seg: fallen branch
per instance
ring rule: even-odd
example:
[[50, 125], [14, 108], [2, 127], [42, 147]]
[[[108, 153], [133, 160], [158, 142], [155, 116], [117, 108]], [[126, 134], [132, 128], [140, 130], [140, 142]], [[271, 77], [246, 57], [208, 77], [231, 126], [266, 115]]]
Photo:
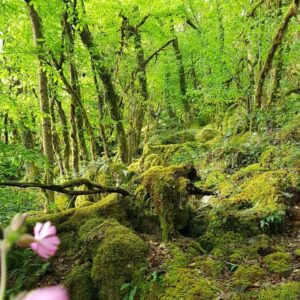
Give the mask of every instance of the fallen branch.
[[[86, 195], [98, 194], [105, 193], [118, 193], [126, 196], [130, 195], [128, 191], [120, 187], [109, 187], [100, 185], [93, 182], [87, 179], [82, 178], [80, 179], [75, 179], [64, 183], [60, 185], [56, 184], [46, 184], [34, 182], [14, 182], [16, 181], [8, 182], [4, 182], [0, 183], [0, 187], [6, 187], [11, 186], [9, 187], [30, 188], [40, 188], [45, 190], [49, 190], [73, 196]], [[69, 188], [72, 188], [82, 186], [83, 185], [87, 186], [88, 190], [73, 190]]]

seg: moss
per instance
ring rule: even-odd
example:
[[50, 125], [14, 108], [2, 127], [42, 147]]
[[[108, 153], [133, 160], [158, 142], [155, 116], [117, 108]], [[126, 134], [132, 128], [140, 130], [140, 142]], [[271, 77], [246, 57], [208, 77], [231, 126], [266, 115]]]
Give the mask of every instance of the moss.
[[269, 146], [261, 155], [259, 160], [261, 165], [262, 166], [267, 167], [274, 163], [275, 158], [276, 160], [277, 147], [273, 146]]
[[145, 263], [145, 260], [148, 248], [141, 238], [125, 227], [119, 224], [116, 220], [108, 219], [101, 224], [98, 229], [99, 234], [101, 234], [103, 238], [94, 259], [91, 273], [93, 281], [96, 283], [100, 290], [100, 298], [110, 300], [120, 299], [120, 289], [123, 283], [134, 281], [135, 275]]
[[225, 179], [225, 180], [219, 183], [217, 187], [221, 195], [225, 197], [230, 195], [235, 190], [235, 186], [233, 182], [231, 180]]
[[297, 115], [289, 122], [278, 132], [277, 137], [282, 143], [292, 141], [296, 141], [296, 142], [300, 141], [300, 120], [299, 115]]
[[296, 257], [300, 257], [300, 249], [296, 249], [295, 251], [295, 255]]
[[232, 282], [234, 287], [239, 291], [245, 291], [246, 289], [257, 281], [260, 281], [265, 275], [265, 271], [258, 265], [240, 265], [236, 271], [234, 273], [232, 277]]
[[160, 133], [159, 135], [155, 134], [150, 137], [149, 142], [152, 145], [156, 145], [163, 144], [163, 145], [184, 143], [187, 141], [195, 141], [195, 137], [196, 129], [190, 129], [186, 130], [182, 130], [174, 132], [172, 132]]
[[146, 170], [153, 166], [160, 165], [160, 158], [158, 154], [153, 153], [149, 155], [145, 158], [144, 163], [144, 169]]
[[264, 257], [263, 264], [267, 267], [270, 272], [275, 273], [281, 275], [286, 275], [290, 273], [292, 269], [292, 257], [290, 253], [279, 252], [275, 252]]
[[142, 185], [151, 197], [155, 210], [158, 215], [161, 226], [163, 240], [165, 241], [174, 235], [175, 230], [174, 221], [176, 213], [181, 209], [185, 209], [185, 206], [187, 198], [187, 194], [186, 189], [189, 183], [189, 179], [186, 177], [195, 176], [193, 167], [179, 165], [181, 166], [161, 167], [153, 167], [146, 171], [141, 175]]
[[78, 233], [80, 238], [83, 242], [88, 242], [94, 239], [98, 236], [99, 227], [102, 223], [104, 220], [104, 219], [100, 217], [96, 217], [88, 220], [81, 226]]
[[92, 205], [86, 207], [69, 209], [63, 212], [58, 213], [54, 214], [46, 214], [41, 217], [33, 218], [29, 219], [28, 222], [30, 227], [34, 225], [36, 221], [43, 222], [50, 221], [58, 227], [59, 232], [66, 232], [74, 230], [78, 230], [83, 223], [83, 221], [88, 219], [97, 217], [108, 218], [114, 218], [123, 223], [128, 223], [127, 218], [127, 211], [130, 199], [130, 197], [123, 197], [117, 194], [111, 194], [104, 198], [100, 201]]
[[218, 290], [216, 288], [214, 282], [203, 277], [199, 268], [197, 262], [190, 264], [187, 256], [179, 246], [173, 243], [166, 244], [166, 249], [168, 253], [167, 259], [162, 266], [166, 273], [163, 280], [164, 284], [164, 291], [158, 298], [163, 300], [180, 299], [215, 299]]
[[[218, 291], [213, 282], [201, 276], [196, 270], [192, 270], [188, 268], [181, 268], [177, 270], [176, 278], [172, 278], [170, 286], [167, 285], [166, 291], [160, 298], [162, 300], [182, 300], [180, 299], [193, 300], [199, 299], [203, 300], [216, 299]], [[167, 284], [169, 279], [167, 278]], [[170, 275], [165, 276], [171, 276]]]
[[204, 187], [208, 188], [212, 188], [216, 186], [217, 186], [217, 184], [225, 180], [226, 179], [226, 175], [222, 172], [218, 171], [213, 171], [208, 173], [203, 184]]
[[266, 171], [266, 169], [262, 167], [260, 163], [255, 163], [242, 168], [238, 171], [232, 175], [232, 180], [235, 181], [239, 181], [239, 182], [243, 181], [243, 180]]
[[101, 167], [97, 172], [95, 178], [96, 183], [101, 184], [99, 185], [113, 186], [120, 185], [128, 182], [129, 178], [128, 174], [128, 170], [126, 166], [120, 161], [108, 161], [105, 165], [101, 166]]
[[196, 257], [193, 261], [193, 263], [195, 263], [197, 267], [197, 269], [199, 268], [204, 276], [207, 277], [215, 278], [220, 276], [225, 268], [224, 264], [220, 261], [215, 259], [214, 258], [209, 256], [205, 257], [201, 256], [203, 257]]
[[202, 129], [196, 134], [196, 140], [201, 143], [205, 143], [213, 139], [219, 135], [219, 133], [218, 131], [214, 129], [209, 127], [210, 126], [207, 126]]
[[63, 283], [66, 287], [69, 293], [70, 299], [75, 300], [92, 300], [97, 299], [97, 292], [93, 284], [90, 274], [90, 270], [91, 266], [89, 262], [84, 264], [73, 267], [64, 280]]
[[[236, 206], [239, 211], [236, 215], [243, 217], [245, 216], [257, 218], [258, 215], [261, 218], [272, 214], [277, 211], [282, 211], [286, 208], [283, 202], [283, 196], [281, 192], [294, 185], [293, 175], [288, 173], [285, 171], [269, 171], [257, 175], [247, 180], [240, 186], [241, 192], [237, 193], [224, 202], [231, 206]], [[249, 207], [240, 207], [239, 202], [240, 204], [249, 203]]]
[[255, 299], [260, 300], [275, 300], [273, 299], [280, 300], [298, 300], [300, 297], [300, 284], [299, 282], [295, 282], [291, 282], [283, 283], [277, 286], [268, 288], [262, 290], [258, 293], [257, 294]]
[[88, 197], [84, 195], [85, 196], [78, 196], [76, 199], [75, 203], [75, 207], [79, 208], [80, 207], [85, 207], [93, 204], [93, 202], [89, 201], [89, 198]]
[[136, 162], [131, 163], [128, 167], [128, 171], [129, 175], [134, 175], [139, 174], [141, 170], [140, 169], [140, 165], [138, 161]]
[[77, 236], [77, 233], [73, 231], [69, 231], [71, 232], [63, 232], [59, 233], [59, 235], [61, 242], [58, 252], [58, 256], [61, 256], [72, 259], [78, 254], [81, 248], [81, 243]]
[[70, 201], [70, 197], [67, 195], [63, 194], [59, 194], [55, 199], [55, 205], [56, 207], [59, 211], [63, 211], [67, 209], [68, 207], [69, 209]]

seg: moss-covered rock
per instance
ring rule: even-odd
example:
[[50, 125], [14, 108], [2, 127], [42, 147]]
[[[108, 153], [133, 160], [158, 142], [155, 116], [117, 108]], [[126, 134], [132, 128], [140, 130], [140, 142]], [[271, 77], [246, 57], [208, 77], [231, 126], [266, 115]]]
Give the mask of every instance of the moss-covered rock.
[[218, 131], [214, 129], [209, 126], [207, 126], [202, 129], [196, 134], [196, 140], [201, 143], [205, 143], [211, 140], [219, 135], [219, 133]]
[[[179, 300], [183, 299], [190, 300], [208, 300], [217, 298], [218, 290], [213, 282], [201, 276], [197, 270], [192, 270], [188, 268], [181, 268], [177, 269], [177, 273], [172, 279], [170, 278], [167, 279], [170, 285], [160, 299], [163, 300]], [[170, 274], [166, 276], [170, 276]]]
[[75, 207], [79, 208], [80, 207], [85, 207], [93, 204], [93, 202], [89, 201], [89, 197], [88, 197], [84, 195], [85, 196], [77, 196], [76, 200], [75, 201]]
[[125, 165], [120, 161], [109, 161], [109, 162], [105, 164], [97, 171], [96, 178], [96, 182], [101, 185], [112, 186], [120, 185], [128, 182], [129, 179], [127, 166]]
[[[284, 198], [282, 192], [288, 188], [295, 185], [295, 179], [294, 175], [285, 171], [268, 171], [246, 180], [240, 187], [241, 192], [236, 193], [224, 202], [233, 208], [236, 208], [236, 215], [243, 217], [247, 216], [257, 218], [257, 216], [260, 218], [270, 215], [277, 211], [285, 211]], [[242, 203], [248, 203], [246, 207]], [[242, 207], [239, 205], [242, 204]]]
[[55, 204], [56, 208], [60, 211], [63, 211], [70, 207], [71, 200], [69, 196], [64, 194], [60, 194], [55, 197]]
[[240, 265], [237, 269], [232, 276], [232, 283], [236, 290], [241, 291], [245, 291], [246, 289], [257, 281], [261, 280], [265, 275], [265, 271], [258, 265]]
[[[200, 266], [200, 258], [192, 262], [194, 263], [189, 264], [188, 253], [184, 253], [182, 249], [177, 245], [169, 243], [167, 245], [168, 259], [164, 263], [162, 267], [166, 273], [163, 280], [164, 284], [164, 291], [159, 295], [158, 299], [168, 300], [175, 299], [215, 299], [218, 292], [215, 282], [212, 280], [206, 279], [203, 275], [202, 269], [203, 265]], [[213, 272], [212, 269], [209, 270]]]
[[204, 257], [206, 256], [200, 256], [202, 257], [197, 256], [193, 261], [192, 266], [194, 262], [199, 269], [200, 269], [202, 274], [207, 278], [207, 277], [212, 278], [218, 278], [222, 273], [222, 272], [225, 268], [225, 266], [223, 262], [216, 259], [210, 256]]
[[292, 256], [290, 253], [280, 252], [275, 252], [264, 257], [263, 263], [267, 268], [270, 272], [284, 276], [284, 275], [288, 275], [292, 270]]
[[97, 291], [95, 287], [91, 278], [90, 272], [91, 266], [89, 262], [84, 264], [75, 266], [71, 270], [67, 275], [63, 282], [67, 289], [69, 293], [70, 299], [75, 300], [93, 300], [98, 299]]
[[255, 295], [257, 300], [296, 300], [300, 299], [300, 284], [299, 282], [295, 282], [291, 282], [283, 283], [279, 285], [270, 287], [270, 288], [263, 289], [258, 293]]
[[134, 281], [135, 275], [144, 265], [148, 248], [141, 238], [125, 227], [121, 225], [115, 220], [110, 219], [103, 222], [98, 228], [98, 234], [101, 234], [102, 238], [100, 245], [94, 258], [91, 274], [93, 279], [100, 291], [100, 298], [103, 299], [112, 300], [121, 299], [120, 290], [123, 283]]

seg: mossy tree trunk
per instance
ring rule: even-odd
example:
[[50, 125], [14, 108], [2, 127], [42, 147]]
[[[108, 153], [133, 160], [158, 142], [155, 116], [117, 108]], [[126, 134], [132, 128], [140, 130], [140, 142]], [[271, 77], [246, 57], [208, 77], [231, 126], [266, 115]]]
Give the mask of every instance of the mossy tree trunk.
[[62, 135], [64, 146], [64, 152], [63, 156], [64, 160], [64, 166], [66, 171], [70, 171], [70, 148], [69, 133], [68, 126], [67, 117], [64, 110], [63, 111], [62, 105], [59, 99], [57, 97], [54, 99], [62, 129]]
[[264, 104], [263, 101], [263, 95], [265, 83], [268, 74], [272, 66], [275, 54], [282, 43], [283, 39], [288, 28], [289, 23], [292, 18], [297, 16], [300, 0], [293, 0], [293, 1], [287, 12], [284, 17], [282, 22], [279, 27], [274, 37], [261, 71], [259, 75], [257, 84], [255, 97], [257, 108], [262, 109]]
[[[92, 34], [87, 24], [86, 23], [79, 32], [82, 42], [87, 49], [89, 53], [92, 62], [98, 75], [102, 82], [105, 92], [105, 100], [108, 102], [112, 119], [116, 122], [116, 130], [117, 134], [120, 157], [124, 163], [129, 163], [129, 156], [128, 143], [122, 118], [122, 114], [119, 103], [120, 105], [121, 100], [116, 90], [113, 80], [111, 72], [104, 64], [103, 55], [100, 54], [96, 45]], [[78, 14], [76, 12], [76, 23], [79, 22], [78, 18]], [[76, 6], [72, 8], [76, 11]]]
[[178, 37], [176, 35], [172, 43], [177, 63], [178, 69], [178, 76], [179, 80], [180, 92], [181, 95], [184, 108], [185, 116], [185, 122], [189, 122], [190, 120], [190, 106], [189, 101], [187, 95], [187, 89], [186, 76], [185, 69], [181, 52], [179, 45]]
[[[28, 0], [24, 0], [27, 5], [32, 26], [33, 34], [34, 41], [37, 48], [38, 68], [39, 89], [40, 99], [40, 104], [42, 115], [42, 128], [43, 150], [44, 154], [47, 159], [45, 177], [45, 182], [50, 185], [53, 181], [53, 173], [54, 155], [52, 134], [50, 112], [49, 100], [48, 95], [48, 81], [46, 73], [44, 69], [45, 58], [44, 43], [45, 41], [43, 33], [42, 23], [40, 18], [32, 3]], [[54, 195], [53, 192], [48, 192], [47, 195], [48, 200], [53, 200]]]
[[110, 156], [110, 153], [109, 146], [106, 134], [105, 126], [103, 125], [104, 113], [104, 98], [102, 93], [100, 87], [97, 76], [96, 69], [94, 63], [94, 61], [91, 61], [92, 68], [93, 72], [93, 78], [97, 95], [98, 105], [99, 125], [99, 133], [102, 141], [104, 153], [107, 158], [111, 157]]
[[73, 92], [71, 95], [73, 101], [76, 106], [76, 114], [78, 133], [79, 143], [80, 141], [82, 155], [84, 160], [88, 159], [88, 155], [85, 140], [83, 125], [85, 126], [89, 139], [91, 156], [93, 160], [97, 160], [97, 152], [96, 141], [91, 123], [90, 122], [85, 108], [82, 102], [81, 96], [81, 92], [79, 82], [79, 78], [77, 68], [75, 64], [74, 57], [74, 44], [75, 40], [74, 29], [72, 28], [72, 24], [68, 22], [68, 14], [66, 11], [63, 16], [63, 23], [65, 32], [68, 39], [69, 47], [69, 58], [71, 77], [71, 85]]

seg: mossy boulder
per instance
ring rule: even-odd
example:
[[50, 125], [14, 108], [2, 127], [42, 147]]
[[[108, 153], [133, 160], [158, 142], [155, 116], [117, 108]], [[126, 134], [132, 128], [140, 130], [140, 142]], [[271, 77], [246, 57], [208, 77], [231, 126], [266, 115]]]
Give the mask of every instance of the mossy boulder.
[[97, 291], [94, 285], [90, 275], [91, 263], [83, 263], [85, 264], [75, 266], [71, 270], [67, 275], [63, 282], [69, 293], [70, 299], [75, 300], [93, 300], [98, 299]]
[[71, 200], [69, 196], [64, 194], [60, 194], [56, 196], [54, 202], [56, 207], [59, 211], [63, 211], [70, 207], [69, 206], [71, 202]]
[[262, 280], [266, 273], [259, 265], [240, 265], [237, 269], [232, 276], [232, 283], [236, 290], [240, 291], [244, 291], [249, 287], [256, 282]]
[[275, 252], [264, 257], [263, 263], [267, 268], [270, 272], [280, 275], [284, 276], [289, 274], [292, 270], [292, 256], [290, 253], [282, 252]]
[[223, 204], [227, 205], [232, 208], [232, 212], [235, 210], [235, 215], [241, 217], [256, 218], [263, 218], [273, 214], [274, 213], [280, 211], [284, 211], [286, 207], [284, 201], [284, 196], [282, 193], [290, 187], [295, 186], [296, 182], [296, 177], [292, 174], [285, 171], [269, 171], [256, 175], [242, 183], [232, 196], [224, 201]]
[[155, 134], [151, 136], [149, 140], [149, 144], [153, 145], [157, 145], [161, 144], [165, 145], [172, 144], [179, 144], [184, 143], [188, 141], [195, 141], [195, 139], [196, 129], [186, 129], [188, 130], [183, 130], [171, 132], [167, 132], [161, 133], [158, 135]]
[[79, 208], [80, 207], [85, 207], [93, 204], [93, 202], [89, 201], [89, 197], [88, 197], [85, 195], [81, 196], [77, 196], [75, 202], [75, 207]]
[[199, 131], [196, 135], [196, 140], [201, 143], [205, 143], [215, 138], [219, 135], [219, 132], [216, 130], [212, 128], [208, 127], [205, 127]]
[[[211, 300], [217, 298], [218, 290], [215, 285], [215, 283], [201, 276], [197, 270], [192, 270], [188, 268], [181, 268], [176, 270], [177, 274], [176, 275], [172, 274], [175, 277], [165, 279], [169, 282], [170, 286], [166, 289], [165, 293], [161, 296], [160, 300], [179, 300], [183, 299], [190, 300]], [[169, 273], [168, 277], [172, 276]]]
[[192, 264], [196, 264], [198, 270], [198, 268], [200, 269], [202, 274], [207, 278], [218, 278], [222, 273], [222, 272], [225, 268], [225, 266], [223, 262], [216, 259], [210, 256], [204, 257], [206, 256], [199, 256], [194, 259]]
[[101, 234], [102, 240], [94, 258], [91, 274], [93, 279], [100, 291], [100, 299], [114, 300], [121, 299], [120, 290], [122, 284], [134, 281], [136, 275], [145, 264], [145, 260], [148, 248], [143, 240], [129, 229], [123, 226], [115, 220], [109, 218], [98, 227], [98, 234]]
[[169, 243], [165, 245], [168, 253], [168, 257], [162, 266], [162, 269], [166, 272], [163, 280], [164, 284], [164, 291], [159, 295], [158, 299], [169, 300], [173, 299], [178, 300], [183, 299], [187, 299], [191, 300], [196, 299], [216, 299], [218, 292], [216, 285], [213, 279], [208, 279], [204, 277], [197, 259], [189, 265], [189, 253], [185, 253], [179, 245]]
[[105, 164], [102, 165], [98, 170], [95, 176], [95, 180], [97, 184], [108, 186], [118, 186], [122, 184], [126, 183], [129, 181], [128, 170], [126, 165], [125, 165], [120, 161], [110, 161]]
[[291, 281], [291, 282], [282, 283], [282, 284], [268, 288], [263, 289], [255, 295], [255, 299], [260, 300], [296, 300], [300, 299], [300, 283], [298, 282]]

